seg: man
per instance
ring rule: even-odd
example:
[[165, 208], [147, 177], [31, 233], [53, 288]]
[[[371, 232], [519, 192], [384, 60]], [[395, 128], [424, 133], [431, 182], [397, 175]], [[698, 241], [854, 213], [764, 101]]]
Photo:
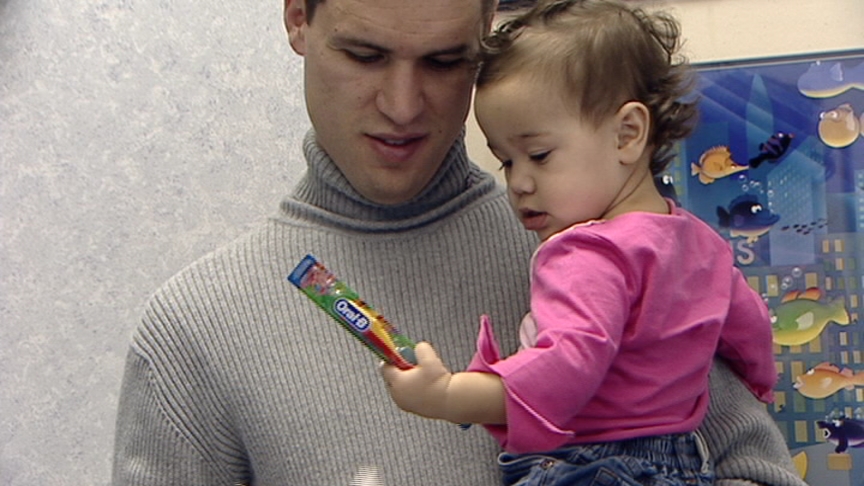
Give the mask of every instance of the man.
[[[154, 293], [132, 341], [120, 400], [113, 480], [115, 484], [179, 485], [253, 484], [264, 485], [496, 485], [495, 444], [480, 428], [465, 429], [408, 416], [392, 405], [379, 377], [374, 357], [284, 279], [306, 252], [314, 254], [409, 336], [438, 343], [454, 367], [466, 365], [473, 353], [478, 322], [454, 321], [452, 316], [490, 314], [499, 325], [500, 339], [515, 347], [517, 325], [527, 307], [527, 263], [536, 241], [516, 225], [502, 192], [489, 177], [468, 162], [462, 141], [481, 34], [490, 28], [495, 0], [285, 0], [285, 22], [291, 45], [304, 58], [307, 107], [315, 130], [304, 142], [307, 173], [273, 218], [243, 237], [185, 269]], [[767, 415], [727, 369], [717, 369], [727, 403], [709, 417], [717, 431], [707, 441], [731, 477], [761, 479], [766, 484], [796, 484], [784, 446]]]

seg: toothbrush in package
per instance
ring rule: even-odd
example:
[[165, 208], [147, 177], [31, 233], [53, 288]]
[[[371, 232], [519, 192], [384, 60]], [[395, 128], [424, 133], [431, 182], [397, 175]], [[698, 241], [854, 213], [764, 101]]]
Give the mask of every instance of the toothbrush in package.
[[359, 297], [357, 293], [333, 274], [312, 255], [306, 255], [286, 278], [338, 323], [381, 359], [402, 369], [411, 369], [416, 363], [414, 349], [415, 343], [402, 334], [381, 315]]

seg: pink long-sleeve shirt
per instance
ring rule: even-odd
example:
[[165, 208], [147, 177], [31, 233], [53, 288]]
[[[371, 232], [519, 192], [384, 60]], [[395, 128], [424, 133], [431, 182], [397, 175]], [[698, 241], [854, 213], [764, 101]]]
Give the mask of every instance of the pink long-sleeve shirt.
[[571, 444], [611, 441], [637, 437], [695, 430], [705, 415], [708, 403], [708, 375], [715, 352], [724, 357], [761, 401], [770, 402], [777, 377], [772, 352], [771, 326], [767, 307], [735, 266], [730, 246], [710, 226], [678, 207], [668, 215], [640, 212], [628, 213], [607, 221], [596, 221], [572, 227], [547, 239], [536, 251], [532, 260], [531, 311], [522, 324], [534, 338], [530, 346], [502, 359], [487, 316], [483, 316], [477, 352], [468, 370], [500, 374], [506, 389], [507, 425], [486, 426], [506, 451], [517, 453], [549, 450]]

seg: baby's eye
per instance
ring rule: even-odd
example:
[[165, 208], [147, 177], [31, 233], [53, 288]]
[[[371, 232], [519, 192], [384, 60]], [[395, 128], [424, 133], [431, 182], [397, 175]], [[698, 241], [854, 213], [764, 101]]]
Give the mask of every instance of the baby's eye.
[[534, 161], [535, 162], [543, 162], [550, 153], [550, 151], [544, 151], [546, 152], [541, 152], [529, 155], [530, 160]]
[[499, 170], [505, 170], [509, 169], [512, 165], [512, 161], [510, 160], [502, 160], [500, 165]]

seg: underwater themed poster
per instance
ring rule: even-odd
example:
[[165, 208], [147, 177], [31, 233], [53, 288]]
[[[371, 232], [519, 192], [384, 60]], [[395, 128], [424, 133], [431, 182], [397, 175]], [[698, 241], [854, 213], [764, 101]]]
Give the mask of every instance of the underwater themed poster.
[[679, 203], [714, 227], [729, 243], [738, 264], [752, 287], [762, 295], [771, 311], [778, 380], [775, 402], [768, 408], [786, 439], [798, 471], [811, 486], [864, 486], [864, 50], [826, 55], [697, 66], [700, 118], [693, 134], [680, 144], [678, 158], [662, 177], [668, 189], [673, 189]]

